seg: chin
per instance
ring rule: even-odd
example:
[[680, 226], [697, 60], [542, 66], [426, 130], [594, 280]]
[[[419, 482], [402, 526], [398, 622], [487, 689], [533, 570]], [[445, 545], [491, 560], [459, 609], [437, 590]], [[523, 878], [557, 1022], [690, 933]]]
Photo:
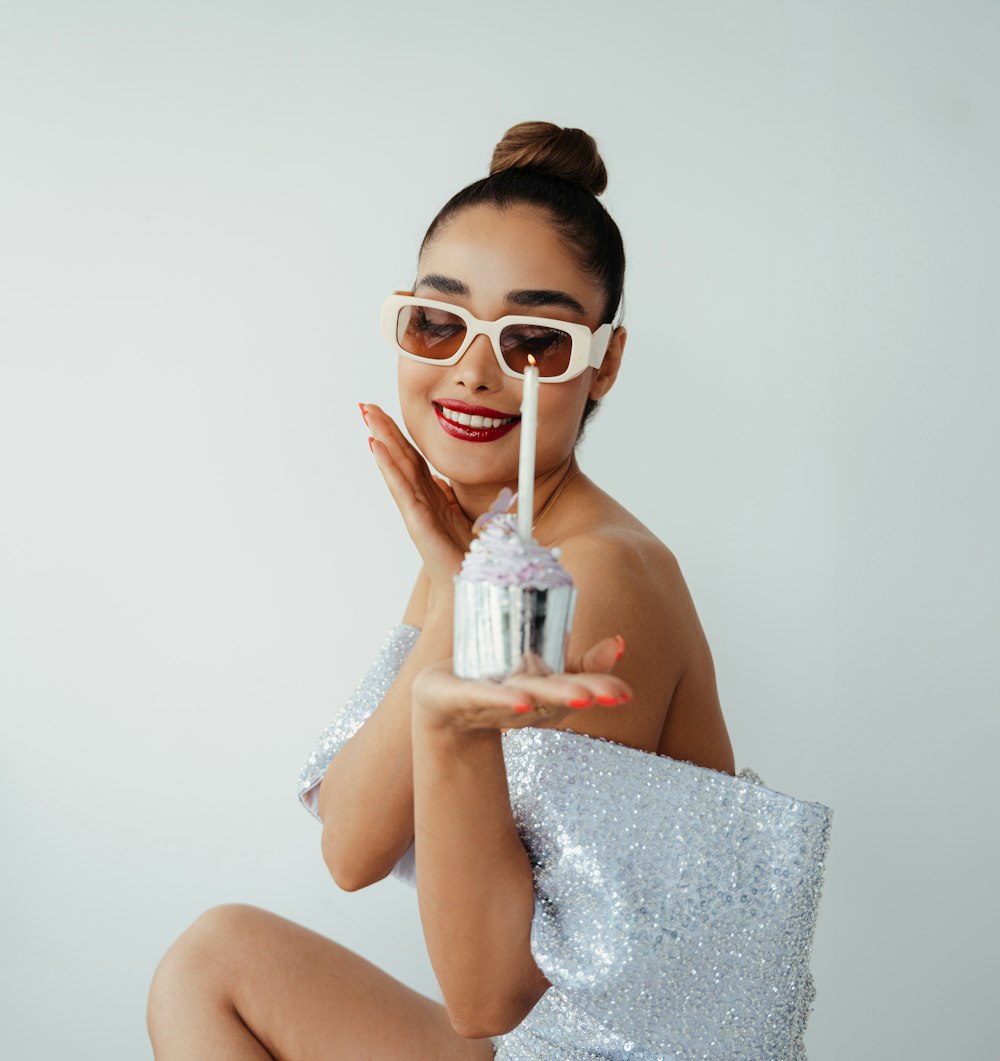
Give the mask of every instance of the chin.
[[516, 431], [493, 443], [470, 443], [457, 440], [447, 435], [438, 424], [436, 414], [430, 423], [421, 417], [415, 422], [404, 414], [404, 424], [413, 443], [434, 470], [450, 481], [472, 486], [495, 483], [499, 486], [515, 481], [518, 474], [519, 436]]
[[439, 449], [437, 454], [426, 454], [428, 461], [438, 474], [448, 479], [450, 483], [468, 486], [484, 486], [494, 484], [498, 491], [502, 486], [516, 483], [518, 472], [516, 461], [512, 464], [488, 461], [471, 453], [467, 456], [456, 456]]

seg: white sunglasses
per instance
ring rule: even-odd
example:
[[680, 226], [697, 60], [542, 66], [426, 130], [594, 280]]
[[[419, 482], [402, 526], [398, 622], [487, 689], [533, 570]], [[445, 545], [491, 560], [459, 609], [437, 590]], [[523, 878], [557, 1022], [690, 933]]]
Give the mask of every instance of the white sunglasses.
[[600, 368], [613, 331], [613, 323], [605, 323], [593, 332], [585, 325], [536, 316], [507, 315], [494, 321], [482, 321], [462, 307], [444, 302], [397, 293], [386, 298], [381, 311], [381, 332], [397, 353], [422, 363], [448, 366], [457, 363], [478, 335], [488, 336], [501, 369], [511, 377], [522, 379], [530, 354], [538, 365], [540, 382], [562, 382], [576, 377], [589, 367]]

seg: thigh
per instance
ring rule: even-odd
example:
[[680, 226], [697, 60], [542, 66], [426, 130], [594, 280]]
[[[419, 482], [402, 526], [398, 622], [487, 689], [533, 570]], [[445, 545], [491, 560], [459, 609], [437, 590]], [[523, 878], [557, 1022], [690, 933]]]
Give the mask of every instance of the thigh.
[[214, 924], [205, 941], [220, 934], [226, 948], [230, 997], [242, 1021], [277, 1061], [405, 1061], [491, 1061], [493, 1054], [490, 1039], [466, 1040], [453, 1029], [443, 1005], [416, 992], [345, 947], [288, 920], [250, 906], [226, 906], [209, 912]]

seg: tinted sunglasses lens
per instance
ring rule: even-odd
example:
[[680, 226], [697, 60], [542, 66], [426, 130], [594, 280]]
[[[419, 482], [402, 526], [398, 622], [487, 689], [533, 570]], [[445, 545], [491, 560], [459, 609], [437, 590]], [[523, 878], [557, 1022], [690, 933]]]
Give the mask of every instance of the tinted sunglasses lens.
[[465, 322], [455, 314], [432, 307], [416, 305], [402, 306], [397, 319], [396, 335], [398, 344], [408, 353], [424, 358], [437, 360], [449, 358], [458, 350], [465, 337], [466, 331]]
[[572, 350], [572, 337], [566, 332], [552, 327], [519, 324], [506, 326], [500, 334], [500, 345], [504, 360], [508, 366], [521, 374], [528, 367], [528, 354], [532, 355], [538, 367], [540, 377], [558, 376], [566, 372], [570, 365]]

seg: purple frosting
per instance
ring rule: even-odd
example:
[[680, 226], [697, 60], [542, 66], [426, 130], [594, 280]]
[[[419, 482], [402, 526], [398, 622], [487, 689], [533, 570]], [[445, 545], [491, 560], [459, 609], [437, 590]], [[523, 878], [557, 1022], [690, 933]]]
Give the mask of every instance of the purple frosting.
[[574, 585], [572, 578], [559, 561], [560, 550], [548, 550], [533, 541], [525, 542], [517, 535], [515, 515], [506, 513], [491, 514], [482, 523], [478, 538], [474, 539], [465, 557], [458, 579], [470, 582], [484, 582], [499, 586], [523, 586], [540, 589]]

